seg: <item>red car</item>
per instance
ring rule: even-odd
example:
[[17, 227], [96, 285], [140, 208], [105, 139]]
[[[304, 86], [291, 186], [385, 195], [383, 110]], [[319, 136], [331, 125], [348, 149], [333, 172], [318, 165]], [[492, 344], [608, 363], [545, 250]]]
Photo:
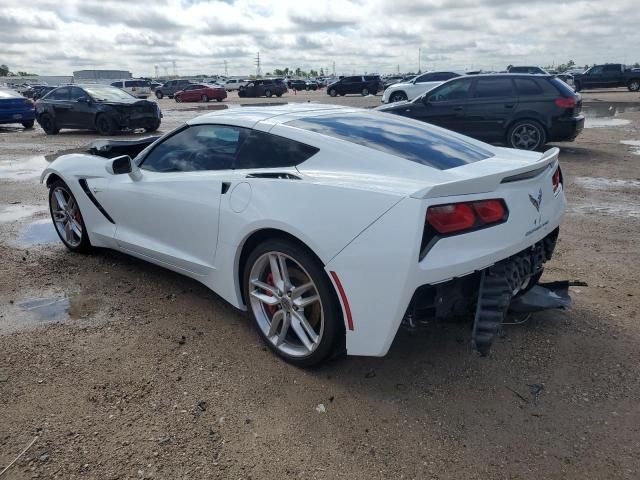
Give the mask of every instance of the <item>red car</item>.
[[205, 102], [214, 99], [219, 102], [226, 98], [227, 94], [224, 88], [220, 87], [202, 84], [191, 84], [186, 86], [183, 90], [176, 92], [174, 95], [176, 102], [202, 101]]

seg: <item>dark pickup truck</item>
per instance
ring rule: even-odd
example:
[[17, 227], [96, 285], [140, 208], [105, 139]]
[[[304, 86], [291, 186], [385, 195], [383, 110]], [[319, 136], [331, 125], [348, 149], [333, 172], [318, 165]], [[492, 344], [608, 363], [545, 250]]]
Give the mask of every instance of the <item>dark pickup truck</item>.
[[633, 71], [623, 64], [607, 64], [603, 65], [597, 65], [590, 68], [582, 74], [574, 74], [574, 83], [576, 91], [598, 88], [610, 88], [627, 87], [629, 91], [636, 92], [640, 90], [640, 72]]

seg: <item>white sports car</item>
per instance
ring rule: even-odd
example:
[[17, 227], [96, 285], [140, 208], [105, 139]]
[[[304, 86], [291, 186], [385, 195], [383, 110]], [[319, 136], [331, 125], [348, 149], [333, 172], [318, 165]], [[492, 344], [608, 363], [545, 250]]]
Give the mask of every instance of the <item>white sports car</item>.
[[[551, 256], [566, 203], [556, 147], [542, 154], [494, 147], [425, 123], [375, 111], [323, 105], [299, 104], [279, 107], [238, 108], [202, 115], [161, 138], [138, 141], [104, 141], [91, 151], [99, 155], [73, 154], [57, 158], [41, 175], [49, 190], [51, 218], [63, 243], [74, 252], [103, 247], [119, 250], [199, 280], [239, 309], [248, 310], [260, 335], [273, 351], [290, 362], [304, 367], [321, 361], [338, 351], [356, 355], [385, 356], [401, 324], [411, 328], [429, 320], [466, 315], [473, 321], [473, 340], [477, 350], [487, 353], [513, 296], [536, 284], [544, 264]], [[103, 158], [120, 152], [131, 155]]]

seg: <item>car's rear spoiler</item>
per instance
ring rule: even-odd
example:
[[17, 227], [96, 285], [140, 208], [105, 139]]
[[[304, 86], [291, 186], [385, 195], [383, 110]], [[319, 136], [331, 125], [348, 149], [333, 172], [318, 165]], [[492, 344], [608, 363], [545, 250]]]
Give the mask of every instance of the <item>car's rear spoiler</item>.
[[[540, 158], [535, 162], [518, 168], [505, 168], [501, 165], [496, 165], [493, 172], [489, 171], [488, 173], [443, 183], [428, 187], [418, 191], [411, 195], [412, 198], [417, 198], [422, 199], [449, 196], [491, 192], [497, 189], [501, 183], [523, 180], [539, 175], [547, 168], [553, 165], [558, 160], [559, 148], [555, 147], [544, 152]], [[481, 161], [471, 165], [481, 164], [485, 161]]]

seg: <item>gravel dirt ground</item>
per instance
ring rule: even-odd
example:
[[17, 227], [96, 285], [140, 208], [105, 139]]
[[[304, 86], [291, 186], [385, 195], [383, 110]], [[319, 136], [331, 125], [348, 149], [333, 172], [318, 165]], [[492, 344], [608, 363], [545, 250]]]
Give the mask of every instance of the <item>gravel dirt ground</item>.
[[[47, 155], [83, 146], [97, 137], [94, 133], [67, 131], [47, 137], [41, 129], [0, 128], [0, 472], [36, 437], [34, 445], [3, 475], [3, 479], [280, 479], [285, 478], [414, 479], [640, 479], [640, 328], [638, 318], [640, 291], [640, 95], [622, 91], [584, 93], [588, 129], [573, 143], [559, 144], [570, 208], [562, 226], [558, 247], [542, 279], [579, 279], [589, 286], [571, 287], [574, 304], [570, 311], [536, 314], [524, 325], [507, 326], [488, 359], [471, 352], [468, 325], [437, 325], [421, 335], [399, 334], [386, 358], [341, 358], [311, 372], [290, 367], [268, 352], [244, 316], [197, 282], [109, 250], [81, 256], [69, 253], [55, 237], [46, 210], [46, 190], [37, 182]], [[168, 98], [161, 101], [164, 132], [206, 109], [240, 102], [234, 93], [222, 104], [178, 104]], [[380, 96], [331, 98], [322, 92], [302, 92], [276, 101], [315, 101], [363, 106], [380, 105]], [[249, 99], [242, 103], [274, 102]]]

